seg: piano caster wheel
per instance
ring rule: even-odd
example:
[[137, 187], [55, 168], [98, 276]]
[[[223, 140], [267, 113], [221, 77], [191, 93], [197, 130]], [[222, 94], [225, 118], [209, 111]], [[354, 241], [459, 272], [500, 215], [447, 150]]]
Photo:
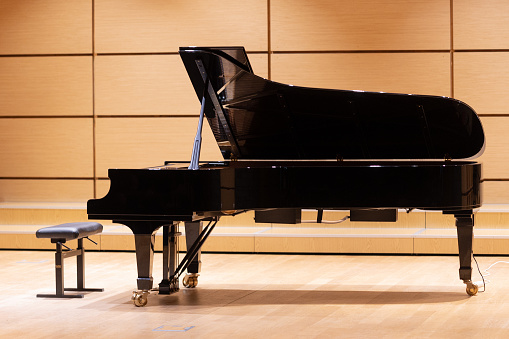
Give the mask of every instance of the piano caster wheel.
[[133, 296], [132, 294], [131, 300], [133, 301], [134, 305], [138, 307], [142, 307], [146, 305], [148, 301], [148, 299], [147, 297], [149, 293], [148, 291], [133, 291]]
[[190, 274], [186, 274], [184, 277], [182, 282], [185, 287], [188, 288], [193, 288], [197, 286], [198, 282], [198, 274], [196, 273], [192, 273]]
[[466, 282], [465, 282], [467, 286], [466, 287], [466, 292], [469, 296], [473, 296], [477, 294], [478, 290], [478, 286], [474, 283], [470, 282], [472, 281], [468, 281]]

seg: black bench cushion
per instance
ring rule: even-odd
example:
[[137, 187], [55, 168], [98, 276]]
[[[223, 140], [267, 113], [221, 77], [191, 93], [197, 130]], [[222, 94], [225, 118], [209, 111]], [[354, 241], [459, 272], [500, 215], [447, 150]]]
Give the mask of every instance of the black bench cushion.
[[54, 226], [47, 227], [37, 230], [36, 235], [37, 238], [47, 238], [67, 240], [79, 239], [85, 237], [102, 232], [103, 228], [101, 224], [94, 222], [76, 222], [74, 223], [67, 223]]

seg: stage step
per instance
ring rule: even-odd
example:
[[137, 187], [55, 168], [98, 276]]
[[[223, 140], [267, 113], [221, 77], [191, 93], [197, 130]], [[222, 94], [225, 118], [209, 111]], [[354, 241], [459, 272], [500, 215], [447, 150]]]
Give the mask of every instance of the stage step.
[[[296, 225], [268, 224], [254, 224], [254, 212], [249, 212], [233, 217], [223, 217], [205, 244], [204, 251], [217, 252], [274, 253], [349, 253], [440, 254], [456, 254], [458, 250], [453, 216], [435, 212], [413, 211], [409, 213], [400, 210], [397, 223], [355, 223], [347, 221], [339, 224], [307, 223]], [[38, 228], [69, 222], [87, 221], [86, 205], [78, 203], [0, 203], [0, 249], [53, 249], [54, 245], [43, 239], [37, 239], [34, 234]], [[474, 253], [480, 254], [509, 255], [509, 205], [485, 205], [476, 214]], [[86, 244], [87, 250], [118, 251], [134, 251], [134, 238], [130, 230], [125, 226], [105, 221], [98, 221], [104, 225], [104, 232], [91, 238], [99, 244]], [[325, 211], [324, 220], [339, 220], [349, 213], [346, 211]], [[310, 221], [316, 218], [316, 211], [304, 211], [302, 219]], [[160, 229], [156, 236], [156, 251], [162, 251], [162, 232]], [[179, 245], [181, 250], [185, 250], [185, 237], [181, 237]], [[69, 247], [75, 246], [71, 241]], [[185, 231], [182, 225], [179, 230]]]

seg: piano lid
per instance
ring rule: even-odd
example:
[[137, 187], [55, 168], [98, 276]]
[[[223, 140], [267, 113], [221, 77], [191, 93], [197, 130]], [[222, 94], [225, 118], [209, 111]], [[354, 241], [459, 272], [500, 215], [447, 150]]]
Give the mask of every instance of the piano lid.
[[225, 159], [310, 159], [314, 160], [331, 159], [359, 160], [368, 159], [437, 159], [470, 159], [480, 156], [484, 150], [485, 140], [482, 125], [474, 110], [461, 101], [446, 97], [310, 88], [281, 84], [256, 76], [253, 72], [246, 53], [243, 47], [180, 47], [180, 54], [200, 102], [203, 94], [206, 95], [205, 114], [216, 140]]

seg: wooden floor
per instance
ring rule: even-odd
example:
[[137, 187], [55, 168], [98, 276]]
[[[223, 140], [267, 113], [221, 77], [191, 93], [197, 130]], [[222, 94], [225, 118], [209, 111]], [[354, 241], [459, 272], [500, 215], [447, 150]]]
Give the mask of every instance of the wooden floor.
[[[147, 307], [136, 308], [129, 300], [136, 281], [135, 256], [134, 252], [88, 252], [86, 259], [86, 286], [91, 287], [105, 287], [104, 293], [88, 293], [84, 299], [43, 299], [34, 297], [38, 293], [54, 292], [53, 251], [0, 251], [0, 282], [2, 287], [0, 303], [1, 338], [16, 338], [288, 338], [501, 338], [509, 338], [509, 263], [500, 263], [491, 268], [486, 292], [470, 298], [466, 295], [464, 286], [458, 278], [458, 259], [454, 256], [272, 255], [266, 254], [204, 254], [202, 271], [197, 289], [183, 289], [178, 293], [170, 296], [150, 294]], [[66, 287], [75, 285], [75, 259], [66, 259]], [[478, 261], [483, 271], [495, 262], [509, 258], [479, 257]], [[154, 275], [156, 283], [161, 279], [161, 254], [156, 252]], [[474, 280], [480, 280], [477, 273]]]

